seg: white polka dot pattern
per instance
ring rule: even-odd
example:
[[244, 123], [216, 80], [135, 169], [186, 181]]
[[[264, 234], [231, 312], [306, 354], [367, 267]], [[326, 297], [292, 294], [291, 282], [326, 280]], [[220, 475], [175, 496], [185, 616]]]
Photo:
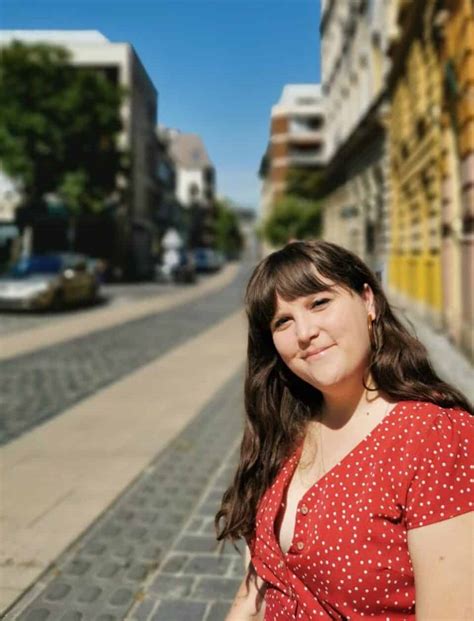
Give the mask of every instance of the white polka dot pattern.
[[308, 490], [298, 504], [293, 541], [286, 555], [280, 550], [275, 531], [275, 521], [301, 452], [301, 446], [284, 464], [274, 482], [264, 495], [257, 511], [255, 536], [249, 543], [256, 572], [267, 582], [265, 621], [328, 619], [353, 620], [368, 617], [382, 621], [415, 619], [415, 599], [414, 576], [407, 543], [407, 529], [434, 523], [466, 512], [473, 508], [472, 478], [474, 417], [461, 409], [443, 408], [427, 402], [404, 401], [397, 404], [388, 414], [355, 448]]

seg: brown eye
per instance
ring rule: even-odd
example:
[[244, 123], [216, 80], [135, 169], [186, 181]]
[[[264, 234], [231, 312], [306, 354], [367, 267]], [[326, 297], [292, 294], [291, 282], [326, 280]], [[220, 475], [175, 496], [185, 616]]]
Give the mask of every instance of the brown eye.
[[289, 320], [288, 319], [287, 317], [283, 317], [279, 319], [274, 323], [274, 329], [276, 329], [282, 325]]

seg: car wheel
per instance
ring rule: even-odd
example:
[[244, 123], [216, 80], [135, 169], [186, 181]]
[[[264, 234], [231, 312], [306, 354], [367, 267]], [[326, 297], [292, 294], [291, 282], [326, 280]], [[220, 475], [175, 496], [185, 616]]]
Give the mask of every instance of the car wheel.
[[51, 305], [51, 309], [56, 312], [61, 311], [64, 307], [64, 299], [63, 295], [61, 291], [56, 291], [53, 297]]
[[98, 288], [97, 284], [93, 284], [91, 287], [90, 293], [89, 296], [89, 302], [90, 304], [94, 304], [97, 302], [98, 294]]

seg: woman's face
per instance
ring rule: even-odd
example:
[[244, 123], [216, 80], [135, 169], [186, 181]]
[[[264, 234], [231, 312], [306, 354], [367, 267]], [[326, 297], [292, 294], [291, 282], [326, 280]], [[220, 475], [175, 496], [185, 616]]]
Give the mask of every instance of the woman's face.
[[[274, 346], [284, 362], [294, 374], [318, 389], [323, 393], [330, 391], [348, 381], [362, 378], [368, 364], [370, 355], [370, 341], [367, 322], [368, 313], [375, 319], [374, 297], [371, 289], [366, 283], [362, 296], [346, 290], [339, 286], [319, 293], [298, 298], [289, 302], [277, 296], [277, 308], [271, 324]], [[328, 279], [322, 279], [330, 285], [334, 285]]]

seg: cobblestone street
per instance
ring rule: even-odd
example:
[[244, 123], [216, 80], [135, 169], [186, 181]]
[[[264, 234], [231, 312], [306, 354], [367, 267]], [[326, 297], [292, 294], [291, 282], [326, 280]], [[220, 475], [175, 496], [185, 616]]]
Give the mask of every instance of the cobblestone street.
[[235, 448], [240, 430], [241, 392], [242, 377], [241, 372], [224, 385], [206, 407], [173, 443], [158, 457], [112, 507], [84, 536], [62, 555], [48, 572], [5, 618], [9, 620], [44, 621], [49, 619], [117, 621], [121, 619], [165, 621], [196, 620], [217, 621], [223, 618], [238, 585], [243, 565], [242, 559], [231, 546], [226, 546], [223, 553], [218, 553], [214, 534], [213, 519], [235, 461]]
[[[119, 283], [106, 283], [101, 285], [99, 299], [94, 305], [69, 308], [58, 311], [31, 312], [25, 311], [8, 312], [3, 310], [0, 314], [0, 335], [16, 333], [20, 336], [24, 332], [30, 329], [60, 322], [73, 317], [81, 318], [91, 316], [98, 310], [105, 307], [116, 307], [137, 300], [153, 297], [189, 288], [188, 285], [140, 282], [123, 284]], [[207, 279], [206, 274], [199, 279]]]
[[235, 281], [224, 290], [196, 300], [191, 304], [129, 322], [28, 354], [0, 362], [0, 444], [7, 442], [47, 419], [60, 413], [70, 405], [164, 354], [171, 349], [224, 318], [241, 305], [242, 289], [246, 271], [242, 270]]
[[[245, 263], [232, 281], [220, 289], [164, 311], [148, 315], [0, 362], [0, 383], [4, 398], [2, 434], [3, 450], [25, 443], [30, 447], [14, 457], [12, 469], [25, 467], [21, 485], [33, 470], [37, 452], [54, 453], [54, 445], [27, 444], [35, 433], [66, 422], [78, 416], [84, 455], [72, 453], [75, 437], [60, 451], [61, 466], [43, 470], [59, 488], [44, 509], [37, 508], [20, 529], [12, 530], [20, 543], [2, 562], [3, 568], [27, 571], [36, 566], [44, 569], [3, 616], [8, 621], [223, 621], [243, 574], [243, 557], [229, 545], [218, 551], [212, 522], [236, 464], [242, 419], [243, 356], [236, 358], [231, 366], [227, 354], [243, 334], [226, 332], [227, 321], [241, 308], [243, 288], [249, 273]], [[53, 536], [54, 524], [61, 524], [61, 510], [55, 518], [55, 505], [76, 492], [74, 479], [62, 482], [62, 471], [78, 461], [78, 482], [91, 485], [91, 479], [105, 479], [114, 468], [142, 452], [137, 473], [114, 492], [107, 482], [108, 497], [84, 524], [50, 557], [23, 543], [37, 537]], [[413, 324], [431, 354], [440, 374], [460, 386], [472, 399], [472, 367], [442, 334], [435, 333], [412, 316]], [[190, 420], [175, 434], [165, 431], [174, 418], [181, 416], [181, 402], [175, 386], [188, 395], [184, 403], [192, 403]], [[104, 414], [105, 427], [90, 427], [113, 395], [110, 415]], [[153, 422], [132, 410], [151, 400]], [[220, 382], [216, 371], [223, 361], [235, 370]], [[124, 416], [120, 414], [119, 400], [129, 393], [129, 386], [135, 386], [130, 403], [123, 404]], [[142, 384], [126, 384], [132, 377], [145, 373]], [[44, 481], [34, 481], [40, 498]], [[168, 369], [163, 378], [156, 375], [156, 368]], [[41, 529], [44, 519], [51, 519], [49, 530]], [[207, 398], [198, 400], [207, 381]], [[159, 381], [163, 382], [157, 393], [151, 386]], [[174, 363], [170, 362], [174, 352], [182, 351]], [[62, 430], [55, 436], [40, 436], [66, 439]], [[20, 501], [18, 514], [23, 518], [24, 507]], [[70, 510], [79, 512], [80, 499]], [[222, 352], [215, 359], [211, 364], [214, 350]], [[105, 453], [101, 462], [95, 451]], [[171, 400], [164, 389], [168, 383]], [[162, 359], [164, 367], [154, 367]], [[107, 435], [117, 438], [111, 444]], [[141, 436], [150, 437], [145, 445]], [[141, 402], [139, 392], [146, 391]]]
[[[242, 371], [222, 385], [216, 380], [211, 398], [177, 437], [152, 460], [125, 491], [55, 560], [47, 564], [45, 571], [6, 614], [6, 619], [124, 619], [128, 612], [142, 619], [147, 608], [162, 619], [167, 614], [168, 598], [175, 598], [172, 607], [186, 601], [204, 611], [216, 618], [216, 603], [229, 602], [243, 561], [232, 548], [218, 556], [212, 523], [229, 473], [229, 460], [238, 441], [241, 421]], [[68, 417], [69, 406], [108, 385], [129, 376], [152, 361], [154, 365], [161, 359], [224, 320], [241, 308], [243, 287], [248, 271], [245, 264], [230, 283], [206, 295], [197, 293], [192, 300], [167, 310], [149, 315], [2, 361], [2, 375], [4, 407], [2, 411], [2, 440], [5, 447], [37, 425], [55, 417], [63, 419]], [[10, 545], [12, 557], [3, 557], [1, 565], [18, 573], [38, 565], [33, 548], [21, 561]], [[179, 586], [183, 578], [169, 573], [176, 561], [166, 556], [179, 549], [180, 568], [186, 575], [186, 597], [181, 587], [163, 588], [172, 579]], [[31, 540], [35, 524], [44, 520], [38, 506], [39, 515], [23, 527], [22, 541]], [[198, 393], [203, 391], [188, 376], [180, 385]], [[205, 577], [217, 579], [225, 588], [221, 591]], [[15, 458], [11, 464], [24, 463], [24, 458]], [[46, 519], [54, 510], [54, 506], [46, 511]], [[224, 566], [228, 576], [222, 583]], [[194, 585], [188, 584], [191, 576], [195, 576]], [[219, 344], [224, 354], [227, 345]], [[158, 426], [168, 425], [165, 418]], [[13, 584], [10, 577], [4, 585]]]

